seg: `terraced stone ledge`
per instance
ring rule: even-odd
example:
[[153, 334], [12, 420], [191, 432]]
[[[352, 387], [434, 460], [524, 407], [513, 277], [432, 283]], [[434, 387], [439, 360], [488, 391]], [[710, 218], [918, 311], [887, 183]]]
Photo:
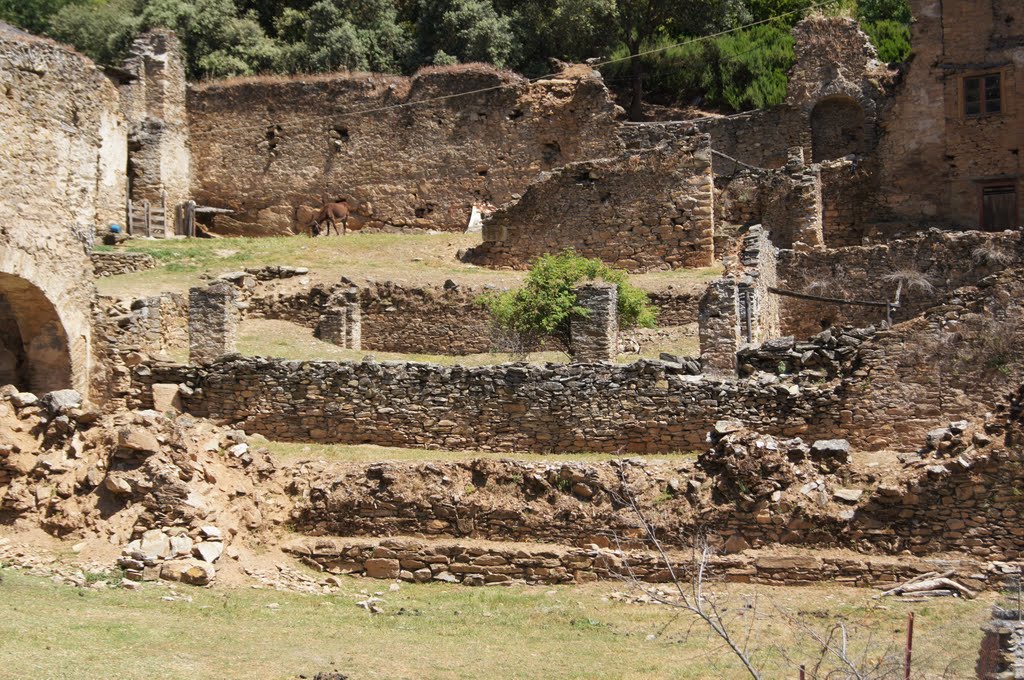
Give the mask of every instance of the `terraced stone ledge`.
[[[413, 538], [370, 539], [325, 537], [305, 537], [284, 545], [284, 550], [310, 565], [334, 574], [354, 574], [379, 579], [424, 582], [435, 581], [479, 586], [516, 583], [539, 584], [561, 584], [630, 579], [652, 583], [670, 582], [671, 574], [662, 558], [654, 552], [610, 550], [596, 547], [576, 548], [555, 545], [469, 541], [420, 540]], [[750, 551], [733, 555], [713, 556], [708, 573], [712, 579], [732, 582], [795, 586], [829, 582], [850, 586], [874, 587], [897, 583], [925, 572], [954, 570], [956, 579], [977, 591], [998, 583], [1000, 575], [1010, 566], [1000, 563], [985, 563], [958, 556], [939, 559], [921, 559], [905, 557], [870, 557], [846, 551]], [[693, 562], [688, 552], [669, 553], [674, 572], [681, 578], [688, 578]]]

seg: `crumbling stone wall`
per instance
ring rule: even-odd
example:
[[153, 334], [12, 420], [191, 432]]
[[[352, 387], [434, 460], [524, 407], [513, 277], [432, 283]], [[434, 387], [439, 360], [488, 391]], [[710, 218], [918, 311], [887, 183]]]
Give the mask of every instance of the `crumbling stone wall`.
[[[491, 289], [452, 283], [445, 285], [405, 285], [391, 281], [375, 282], [357, 287], [362, 321], [362, 346], [363, 350], [427, 354], [467, 355], [494, 351], [496, 347], [493, 321], [486, 307], [480, 304], [479, 297]], [[257, 292], [249, 300], [245, 313], [248, 318], [281, 319], [315, 329], [336, 287], [316, 285], [306, 292], [282, 294]], [[686, 326], [696, 322], [699, 296], [693, 293], [664, 290], [649, 294], [652, 302], [658, 310], [658, 327]], [[345, 289], [351, 284], [340, 284]]]
[[[489, 202], [499, 206], [517, 198], [538, 173], [575, 161], [617, 154], [623, 148], [614, 133], [616, 108], [600, 78], [542, 80], [532, 84], [519, 76], [482, 66], [424, 69], [412, 78], [377, 75], [338, 75], [238, 80], [192, 86], [189, 95], [189, 116], [195, 173], [194, 192], [197, 202], [237, 210], [238, 214], [214, 221], [220, 230], [246, 234], [283, 233], [300, 229], [320, 202], [345, 196], [357, 214], [356, 220], [370, 228], [465, 230], [474, 203]], [[411, 107], [389, 108], [399, 104], [482, 89], [478, 94]]]
[[[778, 263], [779, 287], [791, 291], [835, 298], [882, 302], [894, 300], [899, 276], [919, 274], [927, 279], [927, 286], [904, 284], [900, 306], [892, 316], [896, 322], [907, 320], [942, 302], [949, 293], [962, 286], [973, 284], [992, 274], [1022, 261], [1024, 252], [1019, 233], [943, 232], [933, 230], [911, 238], [892, 241], [886, 244], [801, 252], [780, 250]], [[781, 300], [781, 334], [806, 338], [829, 326], [875, 326], [885, 320], [885, 308], [842, 305], [786, 297]]]
[[0, 24], [0, 103], [0, 184], [5, 188], [0, 200], [0, 290], [16, 320], [27, 367], [27, 383], [20, 387], [42, 391], [73, 387], [86, 394], [90, 375], [92, 271], [89, 255], [97, 227], [119, 219], [124, 202], [125, 129], [116, 90], [91, 61], [60, 45]]
[[123, 67], [130, 74], [120, 89], [123, 111], [128, 121], [131, 151], [129, 169], [131, 198], [136, 201], [147, 200], [158, 207], [166, 191], [169, 231], [174, 231], [175, 208], [190, 199], [191, 170], [185, 70], [181, 44], [174, 33], [165, 29], [154, 29], [143, 34], [133, 43], [130, 55]]
[[772, 170], [761, 170], [754, 168], [741, 168], [732, 174], [716, 176], [716, 218], [728, 225], [761, 225], [770, 233], [772, 242], [779, 247], [805, 249], [823, 245], [823, 206], [821, 169], [819, 164], [805, 164], [802, 146], [789, 149], [789, 160], [783, 168]]
[[148, 253], [123, 251], [124, 252], [93, 252], [91, 256], [94, 272], [97, 277], [113, 276], [147, 270], [157, 266], [155, 258]]
[[635, 271], [655, 269], [710, 266], [714, 260], [713, 179], [711, 169], [710, 139], [704, 134], [666, 141], [656, 148], [627, 153], [613, 158], [568, 164], [529, 187], [520, 201], [495, 213], [483, 225], [483, 244], [468, 252], [466, 261], [498, 267], [526, 268], [530, 260], [546, 253], [556, 253], [571, 247], [585, 257], [596, 257], [619, 268]]
[[188, 328], [188, 306], [186, 298], [178, 294], [167, 293], [128, 302], [104, 296], [97, 299], [93, 323], [95, 364], [92, 377], [92, 394], [97, 401], [115, 405], [123, 405], [131, 392], [130, 369], [139, 365], [145, 356], [167, 359], [186, 357], [189, 345]]
[[395, 362], [375, 363], [298, 362], [258, 358], [229, 357], [201, 368], [153, 364], [135, 372], [137, 404], [148, 405], [150, 386], [155, 383], [186, 384], [193, 393], [183, 399], [189, 413], [238, 423], [242, 428], [279, 440], [378, 444], [390, 446], [496, 450], [669, 452], [701, 449], [707, 430], [722, 417], [734, 417], [772, 431], [833, 431], [841, 399], [833, 384], [780, 395], [775, 388], [753, 382], [693, 377], [682, 367], [642, 360], [623, 367], [605, 364], [535, 366], [515, 364], [471, 368]]
[[779, 335], [780, 326], [778, 301], [769, 289], [777, 286], [777, 251], [762, 226], [754, 226], [744, 235], [737, 263], [732, 263], [724, 276], [710, 285], [701, 300], [699, 310], [699, 336], [702, 367], [705, 371], [713, 375], [734, 376], [737, 368], [737, 352], [746, 345], [759, 344]]

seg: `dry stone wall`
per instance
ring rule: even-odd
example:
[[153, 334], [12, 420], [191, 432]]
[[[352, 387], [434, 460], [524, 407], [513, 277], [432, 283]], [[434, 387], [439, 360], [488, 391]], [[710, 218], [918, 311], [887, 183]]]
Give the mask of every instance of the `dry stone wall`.
[[[690, 579], [693, 562], [688, 554], [670, 554], [671, 573], [663, 557], [652, 552], [602, 549], [596, 546], [573, 549], [548, 545], [520, 545], [477, 543], [471, 546], [452, 541], [426, 542], [409, 538], [391, 538], [378, 541], [353, 539], [307, 538], [290, 543], [284, 548], [287, 552], [317, 564], [327, 572], [337, 574], [360, 574], [371, 578], [420, 582], [460, 583], [472, 586], [506, 583], [557, 584], [626, 579], [650, 583], [671, 583], [673, 575], [682, 579]], [[706, 577], [713, 581], [798, 586], [827, 581], [853, 586], [874, 586], [895, 584], [929, 571], [953, 569], [959, 579], [971, 576], [974, 586], [979, 575], [987, 581], [984, 565], [967, 560], [937, 560], [909, 562], [892, 558], [865, 559], [848, 555], [819, 556], [811, 553], [795, 552], [783, 555], [767, 552], [713, 557], [708, 564]]]
[[[412, 78], [364, 74], [255, 79], [192, 86], [189, 95], [189, 118], [195, 173], [193, 193], [199, 203], [237, 210], [236, 215], [214, 222], [221, 231], [252, 235], [298, 231], [322, 201], [345, 196], [357, 214], [353, 221], [368, 228], [465, 230], [474, 203], [502, 204], [518, 198], [538, 173], [575, 161], [617, 154], [622, 145], [614, 133], [616, 108], [600, 78], [552, 79], [531, 83], [515, 75], [480, 66], [424, 69]], [[387, 108], [399, 104], [482, 89], [487, 92], [411, 107]], [[357, 113], [367, 109], [383, 109], [370, 114]]]
[[[911, 282], [904, 284], [900, 308], [894, 312], [894, 321], [907, 320], [942, 302], [948, 294], [960, 287], [973, 284], [990, 275], [1022, 261], [1024, 254], [1020, 233], [1014, 232], [988, 234], [981, 232], [942, 232], [933, 230], [917, 236], [884, 244], [802, 252], [781, 250], [778, 257], [779, 288], [831, 298], [881, 302], [893, 301], [901, 277]], [[885, 320], [885, 308], [844, 305], [785, 297], [779, 301], [781, 308], [781, 334], [807, 338], [830, 326], [866, 326], [879, 324]]]
[[[424, 285], [411, 286], [389, 281], [367, 283], [356, 288], [361, 310], [362, 350], [426, 354], [467, 355], [495, 351], [496, 343], [492, 319], [487, 309], [479, 303], [480, 296], [496, 289], [465, 286], [454, 282], [442, 286]], [[336, 287], [316, 285], [304, 292], [294, 293], [256, 292], [248, 301], [246, 317], [287, 320], [314, 330], [337, 288], [349, 289], [353, 284], [343, 283]], [[650, 293], [651, 302], [658, 308], [659, 327], [679, 327], [696, 323], [699, 296], [693, 293], [665, 290]]]
[[525, 268], [534, 257], [571, 248], [583, 256], [599, 258], [616, 267], [632, 271], [709, 266], [714, 262], [713, 182], [709, 138], [703, 134], [666, 141], [657, 148], [626, 153], [614, 158], [568, 164], [530, 186], [520, 201], [495, 213], [483, 223], [483, 244], [471, 250], [464, 259], [474, 263], [507, 268]]
[[21, 341], [0, 353], [22, 355], [23, 387], [41, 391], [71, 387], [87, 394], [91, 367], [91, 328], [92, 268], [89, 255], [97, 227], [120, 219], [125, 197], [126, 136], [115, 88], [92, 62], [63, 46], [0, 24], [0, 103], [0, 184], [5, 188], [0, 200], [0, 294], [13, 312]]
[[150, 364], [135, 370], [137, 403], [151, 407], [150, 386], [155, 383], [185, 384], [192, 393], [183, 400], [187, 410], [197, 415], [238, 423], [242, 428], [279, 440], [378, 444], [388, 446], [497, 450], [638, 452], [649, 453], [701, 449], [707, 431], [719, 418], [732, 417], [767, 431], [833, 433], [843, 398], [843, 386], [834, 384], [797, 389], [749, 381], [723, 380], [691, 376], [684, 367], [642, 360], [626, 366], [600, 365], [549, 365], [545, 367], [516, 364], [471, 368], [396, 362], [304, 362], [230, 356], [212, 364], [196, 367]]
[[113, 276], [147, 270], [157, 266], [156, 260], [148, 253], [134, 252], [92, 252], [91, 259], [96, 277]]

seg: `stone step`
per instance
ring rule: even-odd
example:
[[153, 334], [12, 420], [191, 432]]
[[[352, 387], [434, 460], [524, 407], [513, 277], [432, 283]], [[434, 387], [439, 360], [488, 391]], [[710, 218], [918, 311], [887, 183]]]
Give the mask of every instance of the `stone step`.
[[[561, 584], [630, 579], [651, 583], [671, 582], [673, 573], [687, 583], [695, 566], [691, 551], [672, 551], [667, 554], [672, 570], [659, 553], [645, 550], [613, 550], [596, 547], [578, 548], [552, 544], [396, 537], [381, 539], [358, 537], [300, 537], [283, 546], [284, 551], [328, 573], [362, 575], [370, 578], [424, 582], [434, 581], [478, 585], [522, 583], [535, 584]], [[895, 584], [927, 572], [953, 570], [959, 580], [973, 590], [982, 590], [998, 583], [1000, 565], [954, 556], [949, 558], [869, 557], [848, 551], [774, 550], [749, 550], [735, 555], [714, 555], [708, 561], [709, 578], [732, 582], [795, 586], [824, 582], [849, 586], [878, 587]]]

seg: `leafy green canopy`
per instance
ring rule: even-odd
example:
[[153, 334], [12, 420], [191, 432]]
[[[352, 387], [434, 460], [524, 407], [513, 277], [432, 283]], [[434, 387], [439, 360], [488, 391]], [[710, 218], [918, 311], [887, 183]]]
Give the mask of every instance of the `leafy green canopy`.
[[[661, 104], [698, 104], [738, 110], [771, 106], [784, 97], [787, 71], [793, 60], [789, 28], [819, 0], [441, 0], [0, 0], [0, 18], [38, 33], [44, 33], [71, 44], [100, 63], [119, 63], [137, 32], [158, 26], [173, 29], [182, 38], [190, 79], [271, 73], [321, 72], [345, 69], [411, 74], [423, 65], [481, 61], [536, 76], [552, 71], [551, 59], [579, 62], [592, 57], [627, 59], [602, 69], [612, 90], [631, 95], [631, 112], [638, 116], [641, 95]], [[826, 9], [858, 17], [885, 61], [903, 61], [908, 57], [910, 11], [906, 0], [837, 0]], [[784, 19], [705, 42], [639, 57], [641, 51], [680, 43], [685, 36], [702, 35], [784, 15]]]
[[618, 292], [617, 316], [620, 328], [653, 327], [656, 322], [656, 309], [650, 304], [647, 294], [629, 283], [625, 272], [610, 268], [597, 259], [584, 258], [570, 248], [557, 255], [547, 254], [534, 260], [523, 287], [499, 294], [485, 294], [480, 300], [490, 311], [498, 327], [520, 335], [530, 344], [542, 337], [552, 337], [568, 351], [571, 320], [575, 317], [585, 317], [589, 312], [577, 304], [576, 287], [586, 281], [599, 280], [615, 284]]

